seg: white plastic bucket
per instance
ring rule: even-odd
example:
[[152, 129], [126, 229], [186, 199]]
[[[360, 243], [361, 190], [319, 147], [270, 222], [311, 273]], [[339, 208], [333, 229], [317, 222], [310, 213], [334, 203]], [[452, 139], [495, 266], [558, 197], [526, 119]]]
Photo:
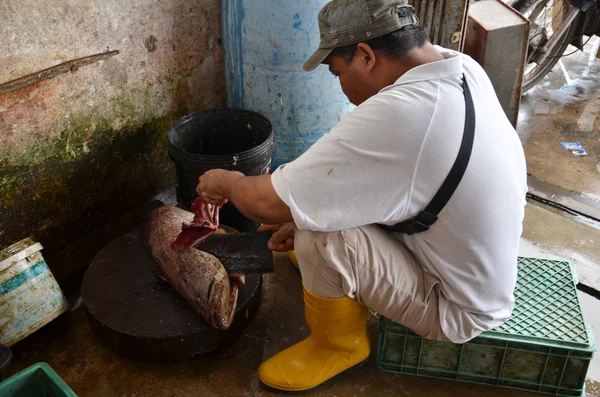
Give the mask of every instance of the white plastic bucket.
[[7, 346], [11, 346], [39, 329], [69, 309], [69, 304], [41, 254], [42, 244], [33, 241], [30, 237], [0, 251], [0, 343]]

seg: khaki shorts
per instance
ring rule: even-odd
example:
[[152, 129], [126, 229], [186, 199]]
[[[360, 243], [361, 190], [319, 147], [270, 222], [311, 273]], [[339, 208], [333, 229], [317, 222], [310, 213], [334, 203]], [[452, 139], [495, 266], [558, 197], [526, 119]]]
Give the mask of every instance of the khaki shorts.
[[408, 328], [427, 339], [449, 341], [441, 329], [439, 312], [440, 288], [439, 280], [425, 272], [413, 254], [400, 242], [377, 226], [371, 225], [331, 233], [297, 230], [295, 236], [295, 248], [304, 284], [311, 292], [324, 297], [335, 298], [345, 296], [353, 298], [370, 309]]

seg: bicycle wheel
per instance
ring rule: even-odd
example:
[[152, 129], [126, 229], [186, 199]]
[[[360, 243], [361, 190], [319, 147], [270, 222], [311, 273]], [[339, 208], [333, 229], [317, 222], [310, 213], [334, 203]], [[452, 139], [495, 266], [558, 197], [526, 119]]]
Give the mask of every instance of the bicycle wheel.
[[531, 24], [527, 61], [524, 72], [523, 93], [527, 92], [541, 80], [556, 64], [569, 45], [576, 32], [579, 15], [572, 20], [567, 28], [563, 30], [556, 44], [548, 52], [547, 56], [543, 57], [541, 50], [561, 28], [564, 24], [569, 23], [568, 16], [575, 9], [568, 0], [517, 0], [510, 5], [530, 20]]

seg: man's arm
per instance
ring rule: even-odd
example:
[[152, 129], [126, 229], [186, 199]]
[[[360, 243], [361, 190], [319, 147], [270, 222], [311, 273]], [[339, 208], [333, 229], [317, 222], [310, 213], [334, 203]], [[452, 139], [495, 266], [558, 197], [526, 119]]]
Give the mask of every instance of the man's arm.
[[229, 201], [245, 216], [255, 222], [266, 224], [279, 224], [294, 221], [289, 207], [279, 198], [273, 187], [270, 175], [252, 176], [245, 176], [241, 173], [223, 170], [211, 170], [200, 177], [197, 189], [197, 193], [206, 200], [215, 203], [222, 202], [225, 198]]
[[238, 178], [230, 183], [226, 197], [230, 200], [243, 215], [256, 222], [266, 224], [279, 224], [293, 221], [292, 215], [289, 208], [279, 197], [276, 193], [271, 182], [271, 175], [262, 175], [260, 176], [254, 176]]

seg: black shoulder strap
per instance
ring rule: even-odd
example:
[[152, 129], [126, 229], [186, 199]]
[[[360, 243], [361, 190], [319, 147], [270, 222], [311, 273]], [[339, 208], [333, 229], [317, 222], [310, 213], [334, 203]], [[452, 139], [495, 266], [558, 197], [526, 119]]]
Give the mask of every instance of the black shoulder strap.
[[408, 234], [413, 234], [422, 232], [428, 230], [436, 221], [438, 215], [450, 199], [458, 186], [464, 174], [470, 159], [473, 144], [475, 127], [475, 117], [474, 106], [471, 93], [468, 84], [463, 74], [463, 81], [466, 112], [464, 131], [461, 146], [454, 164], [447, 177], [434, 197], [424, 210], [413, 218], [392, 226], [378, 225], [383, 229], [394, 232]]

